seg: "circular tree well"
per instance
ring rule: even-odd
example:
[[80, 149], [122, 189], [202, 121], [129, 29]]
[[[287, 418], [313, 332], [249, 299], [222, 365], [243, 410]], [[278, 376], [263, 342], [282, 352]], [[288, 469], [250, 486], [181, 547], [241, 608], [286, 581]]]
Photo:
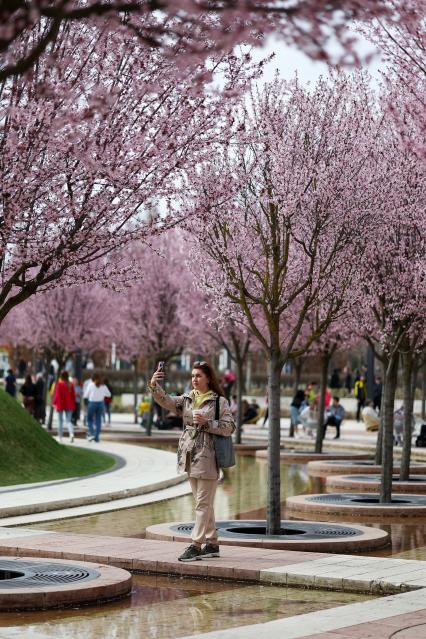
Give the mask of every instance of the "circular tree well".
[[[335, 524], [324, 524], [308, 521], [296, 521], [282, 520], [281, 525], [281, 532], [277, 535], [266, 535], [266, 520], [231, 520], [215, 522], [220, 543], [224, 545], [231, 545], [318, 552], [352, 552], [360, 549], [367, 550], [386, 545], [388, 541], [388, 534], [384, 531], [370, 527]], [[190, 542], [194, 523], [177, 523], [171, 522], [148, 527], [146, 531], [146, 537], [152, 539], [166, 539], [175, 541]]]

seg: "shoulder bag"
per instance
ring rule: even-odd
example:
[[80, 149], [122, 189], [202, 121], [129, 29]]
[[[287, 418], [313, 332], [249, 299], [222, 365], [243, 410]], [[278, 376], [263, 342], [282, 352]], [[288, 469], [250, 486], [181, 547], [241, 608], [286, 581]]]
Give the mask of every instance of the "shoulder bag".
[[[235, 466], [235, 456], [232, 438], [232, 436], [227, 436], [217, 435], [213, 435], [216, 459], [219, 468], [227, 468]], [[215, 417], [215, 421], [219, 421], [220, 413], [220, 398], [218, 395], [216, 398]]]

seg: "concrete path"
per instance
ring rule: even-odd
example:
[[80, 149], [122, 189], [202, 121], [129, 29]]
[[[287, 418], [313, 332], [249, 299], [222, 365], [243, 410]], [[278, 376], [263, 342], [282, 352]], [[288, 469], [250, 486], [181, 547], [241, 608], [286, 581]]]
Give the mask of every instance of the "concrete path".
[[[189, 492], [185, 475], [178, 475], [176, 469], [176, 457], [175, 453], [145, 447], [109, 442], [89, 443], [84, 440], [78, 440], [72, 445], [87, 448], [93, 448], [116, 456], [117, 460], [116, 468], [110, 471], [86, 477], [0, 488], [0, 525], [11, 525], [25, 522], [15, 518], [37, 514], [40, 516], [30, 521], [44, 521], [45, 512], [61, 511], [81, 507], [86, 507], [85, 511], [74, 511], [74, 515], [102, 512], [107, 504], [106, 510], [139, 505], [138, 500], [122, 501], [156, 492], [159, 499], [159, 492], [185, 482], [186, 486], [185, 491]], [[87, 510], [88, 505], [93, 507]]]
[[[367, 432], [363, 423], [355, 420], [345, 420], [342, 426], [340, 439], [334, 440], [335, 430], [331, 428], [328, 430], [324, 445], [324, 450], [359, 450], [374, 453], [376, 444], [377, 433]], [[144, 429], [133, 423], [131, 415], [121, 414], [113, 414], [112, 425], [104, 427], [103, 436], [105, 440], [112, 441], [119, 439], [124, 439], [130, 443], [133, 440], [144, 440], [146, 433]], [[305, 436], [299, 426], [299, 432], [295, 438], [288, 438], [290, 423], [289, 418], [281, 418], [281, 442], [287, 447], [294, 447], [313, 448], [314, 438]], [[261, 423], [250, 425], [244, 425], [243, 438], [243, 443], [266, 442], [268, 437], [268, 427], [262, 428]], [[168, 444], [175, 440], [176, 444], [180, 434], [179, 430], [167, 431], [160, 431], [154, 428], [152, 432], [153, 441], [157, 443], [163, 441]], [[412, 454], [414, 460], [426, 460], [426, 449], [416, 448], [413, 445]], [[394, 450], [395, 458], [400, 458], [402, 446], [395, 446]]]
[[[387, 639], [394, 636], [398, 639], [424, 639], [424, 629], [420, 627], [426, 623], [426, 563], [421, 561], [273, 550], [225, 546], [221, 547], [221, 558], [187, 563], [178, 562], [177, 557], [183, 548], [181, 543], [139, 539], [55, 533], [16, 529], [0, 529], [0, 556], [39, 556], [104, 563], [135, 571], [147, 571], [155, 573], [225, 579], [273, 584], [388, 595], [377, 599], [258, 624], [191, 636], [191, 639], [279, 639], [295, 639], [313, 637], [320, 639]], [[17, 636], [7, 633], [7, 628], [2, 628], [2, 637]], [[406, 636], [397, 634], [411, 628], [412, 634]]]
[[[326, 441], [332, 444], [339, 444], [356, 443], [374, 446], [376, 441], [377, 434], [366, 431], [365, 426], [362, 422], [358, 422], [354, 419], [345, 419], [341, 428], [341, 439], [337, 442], [333, 439], [336, 431], [332, 428], [329, 428], [327, 434]], [[107, 424], [103, 426], [102, 435], [106, 437], [128, 434], [134, 434], [142, 437], [146, 435], [146, 431], [138, 424], [134, 424], [133, 416], [125, 413], [113, 413], [111, 425]], [[257, 424], [244, 425], [244, 436], [247, 438], [255, 437], [261, 439], [266, 439], [268, 431], [267, 425], [262, 429], [262, 420]], [[169, 431], [165, 431], [159, 430], [154, 427], [152, 432], [155, 437], [173, 438], [178, 439], [180, 432], [176, 429]], [[287, 437], [289, 432], [290, 422], [289, 418], [284, 418], [281, 418], [281, 433], [283, 438]], [[310, 438], [304, 436], [300, 426], [299, 431], [294, 441], [303, 440], [310, 441]], [[418, 432], [420, 421], [418, 420], [416, 428]]]

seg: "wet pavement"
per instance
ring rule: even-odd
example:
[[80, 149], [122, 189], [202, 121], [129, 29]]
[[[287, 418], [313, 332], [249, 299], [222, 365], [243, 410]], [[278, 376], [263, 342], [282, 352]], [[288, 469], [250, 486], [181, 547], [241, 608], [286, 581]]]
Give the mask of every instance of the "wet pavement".
[[[152, 637], [163, 639], [264, 622], [325, 609], [360, 600], [339, 597], [344, 594], [256, 585], [184, 579], [168, 579], [162, 576], [135, 576], [135, 587], [130, 599], [97, 607], [89, 607], [56, 612], [26, 613], [9, 619], [2, 614], [0, 624], [8, 627], [7, 634], [0, 633], [1, 638], [19, 637], [24, 625], [26, 637], [58, 637], [72, 639], [83, 636], [88, 639]], [[27, 528], [103, 536], [144, 537], [147, 525], [171, 521], [190, 521], [193, 517], [193, 501], [191, 495], [124, 510], [73, 519], [36, 524]], [[215, 509], [217, 519], [265, 518], [265, 509], [267, 494], [267, 465], [265, 460], [256, 460], [252, 457], [239, 456], [237, 467], [226, 472], [224, 480], [218, 487]], [[391, 534], [391, 547], [364, 554], [405, 559], [426, 559], [426, 521], [417, 521], [413, 524], [369, 522], [372, 526], [384, 529]], [[310, 493], [324, 492], [323, 480], [308, 477], [305, 466], [282, 464], [281, 469], [281, 496], [284, 502], [286, 496]], [[326, 639], [340, 639], [340, 634], [336, 631], [317, 636]], [[352, 629], [353, 635], [365, 639], [359, 632]], [[401, 639], [411, 639], [411, 635], [406, 637], [401, 634]], [[376, 638], [388, 636], [375, 633]], [[341, 636], [353, 636], [349, 631]]]
[[[193, 500], [191, 494], [175, 499], [123, 510], [72, 519], [49, 522], [25, 526], [27, 528], [102, 535], [117, 535], [131, 537], [144, 537], [147, 526], [168, 521], [191, 521], [193, 517]], [[255, 460], [254, 457], [238, 456], [237, 468], [226, 470], [224, 480], [218, 487], [215, 503], [216, 519], [264, 519], [266, 515], [267, 483], [267, 465], [265, 460]], [[383, 549], [375, 550], [364, 554], [379, 556], [390, 556], [408, 559], [426, 560], [426, 519], [420, 518], [415, 522], [384, 524], [379, 521], [369, 521], [367, 525], [385, 530], [391, 537], [391, 545]], [[325, 493], [325, 482], [323, 478], [309, 477], [304, 465], [289, 465], [281, 464], [281, 495], [283, 499], [283, 519], [285, 515], [285, 497], [306, 493]], [[359, 519], [358, 524], [367, 523]]]
[[7, 636], [0, 632], [0, 636], [18, 637], [24, 625], [26, 636], [31, 637], [33, 632], [49, 638], [74, 639], [137, 638], [154, 637], [158, 639], [172, 639], [189, 634], [264, 622], [371, 599], [371, 596], [258, 585], [143, 575], [135, 575], [131, 597], [124, 600], [102, 605], [46, 612], [4, 613], [0, 616], [0, 627], [8, 627]]

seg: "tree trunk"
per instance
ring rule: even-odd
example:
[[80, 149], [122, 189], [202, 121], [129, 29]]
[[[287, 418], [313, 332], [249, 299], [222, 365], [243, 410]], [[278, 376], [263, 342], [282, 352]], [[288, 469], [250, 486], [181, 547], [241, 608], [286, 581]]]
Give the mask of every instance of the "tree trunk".
[[269, 355], [268, 368], [268, 387], [269, 409], [268, 453], [268, 489], [267, 512], [267, 534], [279, 534], [281, 527], [281, 509], [280, 486], [280, 381], [282, 366], [280, 359], [280, 355], [278, 351], [271, 351]]
[[424, 363], [422, 369], [422, 391], [421, 412], [421, 416], [422, 420], [426, 420], [426, 363]]
[[295, 375], [293, 391], [294, 396], [299, 388], [301, 381], [301, 376], [303, 365], [303, 359], [302, 357], [298, 357], [293, 360]]
[[325, 395], [327, 387], [328, 371], [331, 357], [329, 351], [326, 351], [321, 354], [321, 369], [320, 388], [318, 414], [318, 421], [316, 434], [315, 453], [322, 453], [322, 449], [325, 432], [324, 418], [325, 406]]
[[375, 465], [382, 465], [383, 441], [384, 419], [383, 400], [384, 402], [386, 379], [386, 369], [387, 365], [386, 361], [382, 359], [382, 389], [382, 402], [380, 412], [380, 422], [379, 429], [377, 435], [376, 447], [375, 458]]
[[246, 374], [245, 379], [245, 383], [243, 387], [247, 393], [251, 390], [252, 382], [252, 364], [251, 353], [248, 353], [247, 357]]
[[[383, 411], [381, 411], [379, 429], [378, 429], [376, 445], [375, 460], [375, 465], [382, 465], [383, 447], [383, 431], [384, 425], [383, 427], [384, 416]], [[383, 387], [384, 390], [384, 384]]]
[[242, 423], [243, 419], [242, 410], [242, 403], [243, 385], [244, 381], [243, 376], [244, 375], [243, 364], [239, 359], [236, 360], [237, 374], [236, 386], [237, 404], [237, 409], [236, 432], [236, 443], [241, 445], [242, 435]]
[[409, 481], [410, 467], [412, 436], [413, 408], [414, 398], [413, 380], [414, 374], [414, 360], [413, 353], [408, 346], [402, 357], [403, 377], [403, 394], [404, 414], [403, 437], [403, 442], [400, 472], [400, 481]]
[[133, 380], [133, 387], [134, 403], [133, 401], [134, 407], [134, 423], [137, 424], [138, 422], [138, 361], [136, 358], [133, 362], [133, 373], [134, 371]]
[[383, 406], [383, 429], [382, 462], [380, 503], [391, 503], [392, 491], [393, 455], [393, 447], [394, 443], [393, 430], [393, 424], [394, 402], [397, 383], [398, 363], [398, 354], [391, 354], [386, 368], [384, 390], [382, 406]]

